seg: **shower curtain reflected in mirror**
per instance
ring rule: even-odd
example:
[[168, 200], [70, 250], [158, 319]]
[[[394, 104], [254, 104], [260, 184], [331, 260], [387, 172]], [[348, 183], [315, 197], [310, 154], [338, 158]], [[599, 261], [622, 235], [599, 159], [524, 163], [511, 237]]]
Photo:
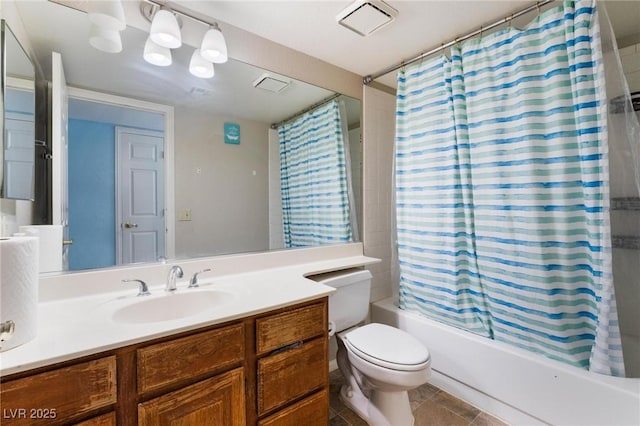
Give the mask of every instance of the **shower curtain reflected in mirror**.
[[299, 247], [350, 242], [358, 239], [351, 181], [347, 130], [344, 106], [341, 101], [332, 100], [279, 126], [281, 192], [282, 196], [283, 227], [285, 247]]
[[450, 59], [442, 56], [403, 69], [398, 76], [396, 136], [396, 205], [401, 307], [578, 367], [605, 374], [625, 376], [613, 283], [609, 213], [609, 151], [607, 125], [607, 99], [596, 7], [592, 0], [565, 3], [542, 14], [523, 30], [512, 28], [452, 48]]

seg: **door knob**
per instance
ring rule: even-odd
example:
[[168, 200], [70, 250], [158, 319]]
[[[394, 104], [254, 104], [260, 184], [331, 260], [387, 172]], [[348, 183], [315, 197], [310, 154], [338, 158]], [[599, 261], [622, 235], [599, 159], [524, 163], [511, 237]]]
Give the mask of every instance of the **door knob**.
[[133, 228], [137, 228], [138, 226], [138, 224], [127, 222], [126, 222], [123, 224], [124, 228], [128, 229]]
[[71, 244], [73, 244], [73, 240], [63, 240], [63, 246], [73, 245]]

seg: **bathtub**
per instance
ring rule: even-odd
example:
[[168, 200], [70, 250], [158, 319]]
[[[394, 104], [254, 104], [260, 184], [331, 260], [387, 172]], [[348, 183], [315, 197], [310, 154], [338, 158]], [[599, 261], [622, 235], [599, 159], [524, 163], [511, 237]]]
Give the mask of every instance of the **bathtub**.
[[615, 378], [587, 372], [505, 344], [487, 339], [431, 320], [419, 315], [398, 309], [397, 304], [392, 297], [372, 304], [370, 320], [391, 325], [406, 331], [423, 342], [428, 348], [432, 357], [432, 384], [513, 425], [532, 425], [541, 424], [564, 425], [640, 425], [640, 378]]

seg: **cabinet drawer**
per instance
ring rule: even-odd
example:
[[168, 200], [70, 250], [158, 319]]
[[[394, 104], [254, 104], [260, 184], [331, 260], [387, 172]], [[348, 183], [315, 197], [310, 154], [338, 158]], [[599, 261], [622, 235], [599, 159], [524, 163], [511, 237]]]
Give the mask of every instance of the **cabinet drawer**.
[[244, 324], [237, 324], [185, 337], [139, 349], [137, 353], [138, 381], [138, 391], [142, 393], [158, 389], [168, 385], [189, 380], [218, 369], [240, 362], [244, 359]]
[[256, 321], [256, 348], [258, 355], [260, 355], [295, 342], [323, 335], [327, 330], [327, 321], [325, 311], [325, 303], [320, 303], [309, 306], [258, 319]]
[[327, 340], [323, 338], [318, 338], [306, 343], [299, 347], [266, 357], [258, 361], [258, 383], [257, 387], [258, 403], [258, 417], [295, 399], [306, 395], [327, 385], [328, 381]]
[[317, 393], [258, 422], [258, 426], [296, 426], [300, 425], [311, 426], [325, 426], [329, 424], [329, 401], [328, 390], [325, 389]]
[[228, 372], [202, 381], [138, 405], [138, 426], [175, 425], [246, 426], [246, 413], [243, 368], [238, 368]]
[[21, 379], [2, 383], [0, 397], [0, 404], [3, 414], [2, 425], [39, 424], [52, 425], [66, 423], [85, 414], [110, 405], [116, 403], [116, 359], [114, 355], [96, 360], [82, 363], [34, 375]]

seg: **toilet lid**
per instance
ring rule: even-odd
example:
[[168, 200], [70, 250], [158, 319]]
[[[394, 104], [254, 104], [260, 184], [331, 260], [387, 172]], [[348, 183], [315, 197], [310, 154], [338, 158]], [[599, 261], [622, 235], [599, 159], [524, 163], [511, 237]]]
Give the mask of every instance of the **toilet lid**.
[[404, 331], [383, 324], [371, 323], [347, 333], [344, 337], [345, 343], [351, 348], [353, 353], [370, 362], [380, 366], [398, 370], [413, 371], [425, 368], [430, 360], [429, 352], [422, 343]]

